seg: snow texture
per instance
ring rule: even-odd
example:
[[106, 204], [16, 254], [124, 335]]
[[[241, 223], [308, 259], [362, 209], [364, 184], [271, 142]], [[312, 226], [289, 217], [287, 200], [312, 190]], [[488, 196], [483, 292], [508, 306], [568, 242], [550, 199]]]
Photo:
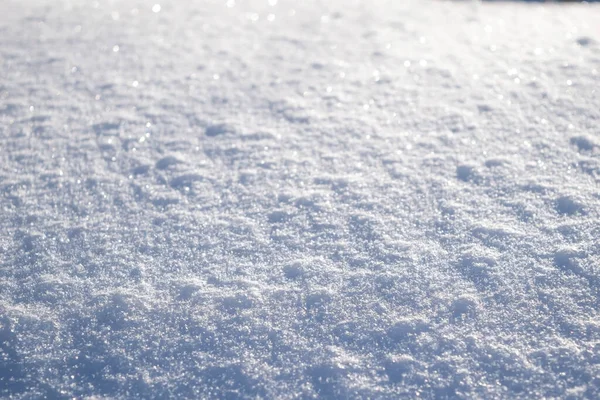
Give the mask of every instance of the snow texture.
[[600, 394], [600, 91], [600, 5], [369, 0], [152, 1], [2, 0], [0, 8], [0, 398], [401, 398], [598, 398]]

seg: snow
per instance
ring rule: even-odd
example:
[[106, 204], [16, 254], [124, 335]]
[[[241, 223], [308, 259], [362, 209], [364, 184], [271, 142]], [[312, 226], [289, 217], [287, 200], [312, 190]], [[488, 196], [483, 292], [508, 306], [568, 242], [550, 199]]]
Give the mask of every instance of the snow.
[[505, 2], [256, 0], [154, 1], [4, 0], [0, 5], [0, 394], [1, 398], [396, 398], [400, 397], [451, 398], [594, 398], [600, 396], [600, 139], [599, 135], [600, 5]]

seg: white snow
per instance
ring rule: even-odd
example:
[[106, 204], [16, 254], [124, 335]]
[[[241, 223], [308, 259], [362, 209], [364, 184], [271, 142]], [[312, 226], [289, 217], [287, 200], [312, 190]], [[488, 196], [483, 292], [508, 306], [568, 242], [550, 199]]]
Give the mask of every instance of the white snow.
[[600, 5], [507, 2], [255, 0], [141, 1], [3, 0], [0, 11], [0, 398], [399, 398], [596, 398], [600, 396], [600, 85]]

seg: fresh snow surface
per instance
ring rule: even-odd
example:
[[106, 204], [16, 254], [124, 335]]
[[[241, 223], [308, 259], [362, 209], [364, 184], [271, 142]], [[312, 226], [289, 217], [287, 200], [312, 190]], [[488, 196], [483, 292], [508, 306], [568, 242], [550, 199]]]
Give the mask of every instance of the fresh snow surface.
[[0, 11], [0, 398], [399, 398], [599, 398], [600, 390], [600, 5], [371, 0], [359, 1], [153, 1], [1, 0]]

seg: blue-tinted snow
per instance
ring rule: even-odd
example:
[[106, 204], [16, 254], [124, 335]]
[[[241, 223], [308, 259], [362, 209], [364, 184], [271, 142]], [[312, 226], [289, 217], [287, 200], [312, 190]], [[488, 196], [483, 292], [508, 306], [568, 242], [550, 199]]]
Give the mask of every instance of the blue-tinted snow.
[[208, 1], [4, 0], [0, 4], [0, 396], [16, 398], [396, 398], [403, 396], [433, 398], [600, 397], [600, 194], [600, 88], [600, 10], [599, 5], [404, 1]]

